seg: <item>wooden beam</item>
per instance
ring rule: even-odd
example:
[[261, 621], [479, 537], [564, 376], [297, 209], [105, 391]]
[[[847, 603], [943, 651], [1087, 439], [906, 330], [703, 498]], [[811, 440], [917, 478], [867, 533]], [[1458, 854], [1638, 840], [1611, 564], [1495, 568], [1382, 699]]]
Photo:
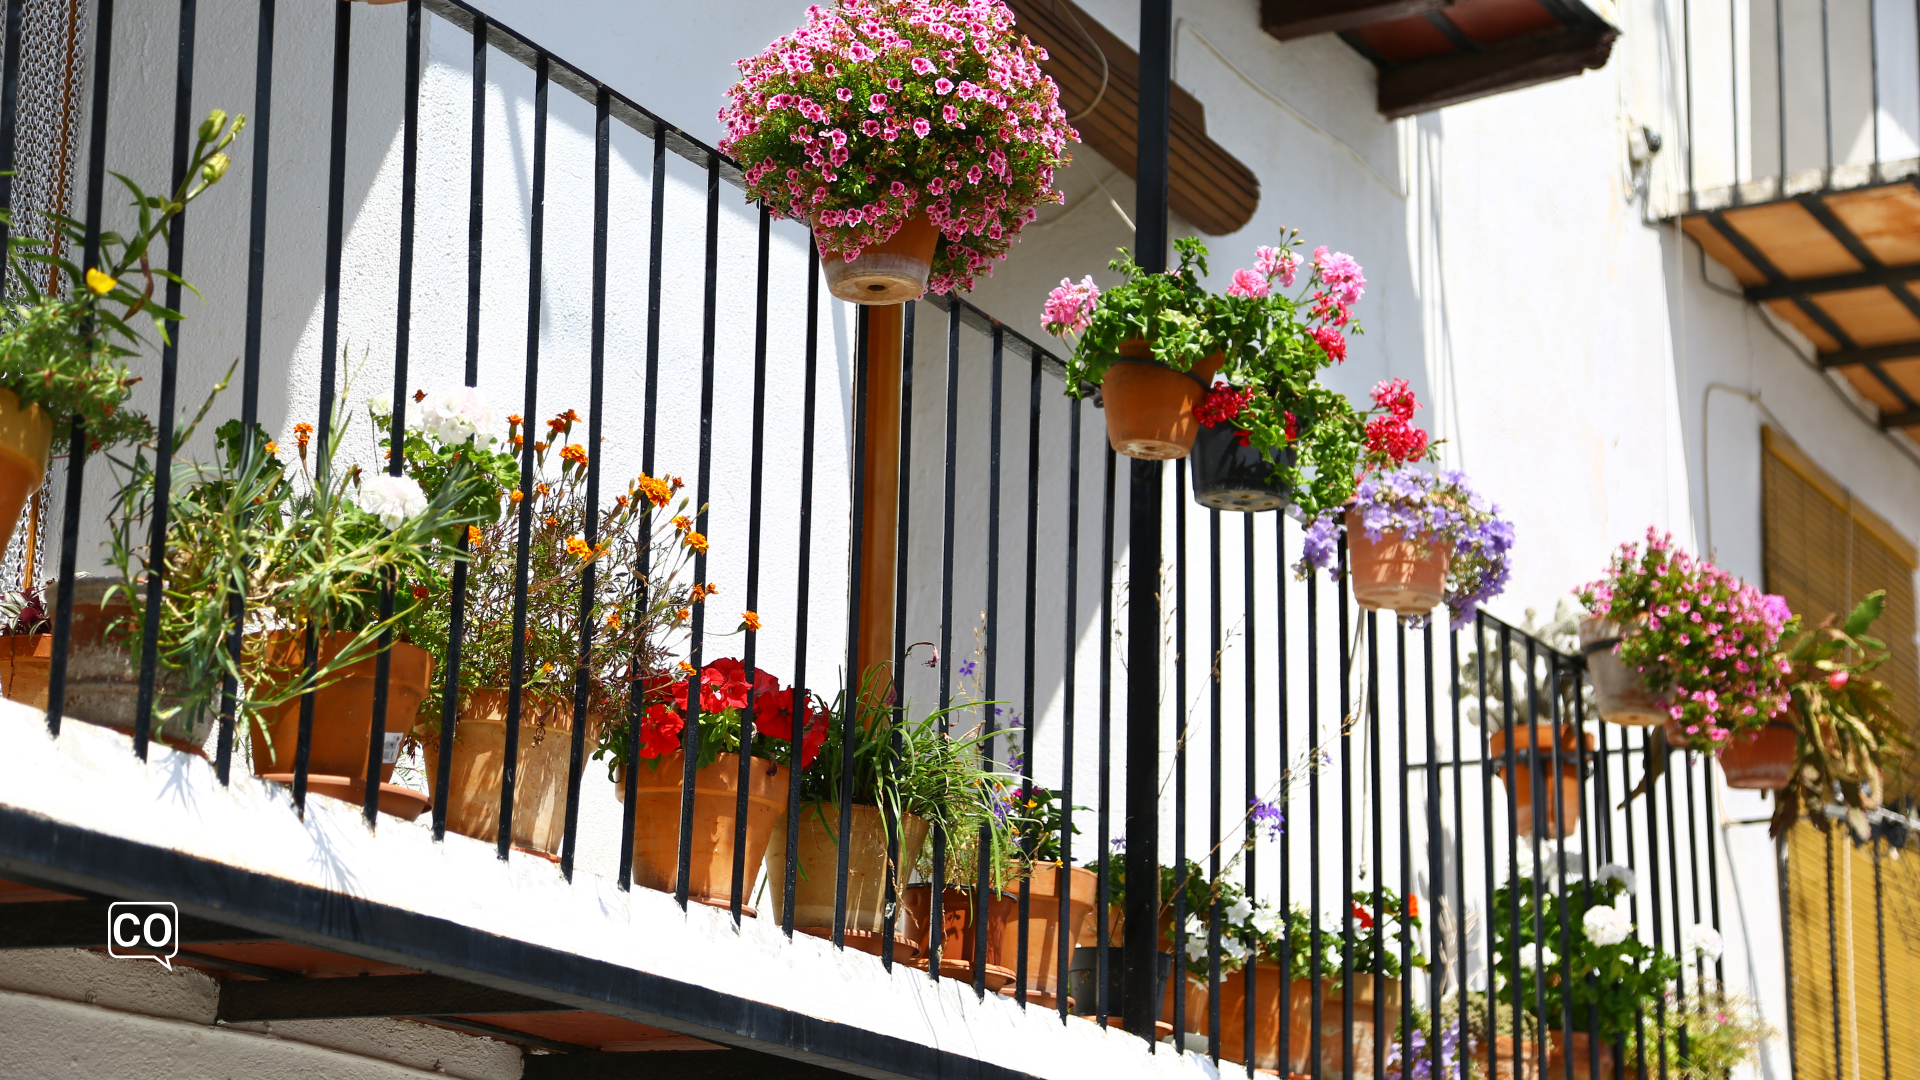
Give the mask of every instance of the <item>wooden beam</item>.
[[[49, 948], [104, 948], [108, 943], [109, 902], [88, 900], [9, 903], [0, 907], [0, 949]], [[178, 936], [181, 943], [253, 942], [273, 939], [271, 935], [226, 925], [182, 914], [179, 919]]]
[[1455, 0], [1263, 0], [1261, 14], [1262, 27], [1271, 36], [1284, 41], [1327, 33], [1339, 32], [1402, 18], [1421, 16], [1451, 5]]
[[850, 1074], [805, 1061], [740, 1049], [675, 1051], [664, 1059], [658, 1054], [627, 1052], [588, 1052], [526, 1056], [523, 1060], [523, 1080], [651, 1080], [668, 1075], [677, 1080], [845, 1080]]
[[1457, 53], [1393, 68], [1380, 73], [1378, 96], [1378, 111], [1390, 118], [1404, 117], [1499, 93], [1555, 80], [1605, 66], [1618, 33], [1615, 29], [1561, 29], [1515, 39], [1477, 53]]
[[1880, 422], [1881, 427], [1886, 430], [1920, 427], [1920, 410], [1910, 410], [1902, 412], [1882, 415]]
[[1809, 295], [1883, 286], [1892, 288], [1902, 283], [1920, 281], [1920, 264], [1894, 267], [1878, 267], [1855, 272], [1811, 278], [1793, 279], [1746, 287], [1744, 291], [1749, 301], [1760, 302], [1787, 298], [1798, 295]]
[[1833, 369], [1920, 357], [1920, 341], [1916, 341], [1819, 353], [1818, 359], [1822, 369]]
[[313, 1019], [573, 1011], [572, 1007], [437, 975], [411, 975], [305, 979], [281, 982], [226, 981], [221, 984], [217, 1014], [220, 1020], [230, 1022]]
[[867, 395], [864, 447], [864, 489], [859, 493], [862, 509], [862, 537], [858, 650], [858, 671], [850, 674], [851, 687], [862, 688], [868, 673], [875, 671], [874, 690], [882, 694], [890, 685], [896, 603], [897, 546], [902, 417], [902, 388], [903, 304], [868, 306], [867, 355], [861, 359], [866, 368]]

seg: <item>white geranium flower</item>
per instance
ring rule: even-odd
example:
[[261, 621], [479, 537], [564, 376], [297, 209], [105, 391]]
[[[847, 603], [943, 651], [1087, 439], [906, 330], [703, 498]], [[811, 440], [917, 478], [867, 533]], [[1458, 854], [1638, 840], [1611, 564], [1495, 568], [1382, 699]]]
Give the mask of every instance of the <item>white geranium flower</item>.
[[362, 480], [355, 500], [360, 507], [379, 519], [382, 525], [388, 529], [397, 529], [408, 520], [424, 513], [428, 506], [428, 500], [420, 485], [411, 478], [379, 474]]
[[1697, 954], [1718, 961], [1723, 954], [1724, 944], [1722, 936], [1716, 929], [1704, 924], [1695, 924], [1684, 931], [1682, 939], [1682, 952]]
[[1626, 911], [1618, 907], [1602, 905], [1589, 909], [1583, 918], [1583, 929], [1588, 939], [1595, 945], [1604, 947], [1618, 944], [1626, 939], [1632, 932], [1632, 924]]
[[1520, 948], [1518, 955], [1520, 967], [1526, 970], [1548, 970], [1558, 963], [1558, 957], [1552, 948], [1531, 943]]
[[1631, 868], [1619, 863], [1608, 863], [1601, 866], [1596, 873], [1596, 880], [1603, 885], [1617, 881], [1623, 884], [1626, 892], [1631, 893], [1637, 889], [1637, 881], [1635, 873]]
[[488, 430], [493, 426], [493, 411], [476, 388], [463, 386], [431, 395], [422, 401], [420, 411], [420, 427], [443, 444], [458, 444], [473, 438], [484, 448], [494, 441]]
[[1517, 878], [1532, 878], [1535, 873], [1535, 861], [1531, 847], [1523, 839], [1515, 845], [1515, 874]]
[[368, 409], [373, 416], [383, 418], [392, 416], [393, 411], [393, 402], [391, 397], [387, 395], [375, 395], [368, 400]]
[[1227, 923], [1233, 926], [1242, 926], [1251, 919], [1253, 912], [1251, 905], [1242, 897], [1237, 899], [1225, 909], [1224, 915]]

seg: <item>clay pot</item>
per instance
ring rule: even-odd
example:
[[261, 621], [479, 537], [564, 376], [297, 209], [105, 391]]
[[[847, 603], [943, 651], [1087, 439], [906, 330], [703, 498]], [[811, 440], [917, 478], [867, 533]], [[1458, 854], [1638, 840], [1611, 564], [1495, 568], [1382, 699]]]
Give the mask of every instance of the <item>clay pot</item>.
[[1148, 460], [1165, 460], [1185, 457], [1194, 445], [1200, 428], [1192, 413], [1224, 359], [1216, 353], [1188, 372], [1180, 372], [1153, 359], [1150, 343], [1143, 339], [1131, 339], [1120, 344], [1119, 356], [1109, 368], [1101, 383], [1101, 399], [1111, 447], [1121, 455]]
[[[690, 899], [713, 907], [731, 907], [739, 768], [739, 755], [723, 753], [695, 774], [688, 889]], [[671, 893], [677, 887], [684, 753], [677, 752], [658, 759], [657, 767], [640, 766], [635, 773], [634, 883], [648, 888]], [[743, 914], [757, 914], [745, 900], [753, 895], [775, 823], [784, 813], [788, 802], [790, 775], [787, 768], [755, 758], [750, 766], [741, 900]], [[614, 780], [616, 798], [623, 802], [627, 798], [625, 774], [617, 768]]]
[[[972, 982], [977, 936], [973, 899], [975, 888], [964, 886], [948, 886], [943, 890], [940, 929], [940, 975], [961, 981]], [[1011, 929], [1017, 935], [1018, 897], [990, 889], [985, 907], [986, 929], [984, 964], [987, 991], [996, 992], [1012, 983], [1014, 974], [1010, 966], [1013, 956], [1003, 951]], [[918, 934], [914, 943], [921, 954], [912, 964], [926, 971], [931, 959], [931, 884], [918, 882], [903, 889], [900, 900]]]
[[[1540, 1080], [1539, 1049], [1536, 1042], [1522, 1041], [1517, 1044], [1513, 1036], [1498, 1036], [1493, 1041], [1492, 1053], [1494, 1061], [1492, 1080]], [[1473, 1042], [1469, 1056], [1473, 1077], [1487, 1077], [1488, 1049], [1483, 1043]], [[1549, 1072], [1549, 1078], [1563, 1076], [1565, 1072]], [[1595, 1080], [1612, 1080], [1610, 1074]]]
[[[339, 673], [314, 694], [312, 737], [308, 763], [309, 773], [360, 781], [366, 780], [379, 656], [371, 650]], [[380, 782], [389, 782], [403, 741], [431, 687], [432, 658], [424, 649], [398, 641], [391, 646]], [[302, 699], [296, 696], [261, 714], [249, 730], [254, 775], [279, 777], [295, 771]], [[279, 630], [264, 637], [270, 667], [266, 693], [275, 694], [298, 679], [305, 668], [305, 634]], [[345, 630], [317, 634], [317, 663], [323, 665], [354, 641], [356, 635]]]
[[1729, 787], [1753, 790], [1780, 790], [1791, 780], [1798, 741], [1797, 729], [1791, 723], [1774, 720], [1752, 734], [1736, 734], [1721, 751], [1719, 759]]
[[1240, 431], [1229, 422], [1210, 428], [1200, 427], [1190, 458], [1190, 470], [1195, 501], [1203, 506], [1224, 511], [1258, 512], [1282, 509], [1288, 504], [1290, 491], [1273, 477], [1274, 463], [1284, 455], [1290, 461], [1293, 451], [1289, 448], [1263, 452], [1240, 444]]
[[1628, 669], [1613, 650], [1624, 633], [1618, 624], [1604, 618], [1590, 618], [1582, 621], [1579, 628], [1581, 648], [1586, 659], [1589, 681], [1594, 690], [1596, 706], [1604, 720], [1625, 726], [1652, 726], [1665, 723], [1670, 717], [1666, 703], [1650, 690], [1639, 673]]
[[[1296, 980], [1291, 983], [1289, 1007], [1289, 1070], [1310, 1074], [1317, 1053], [1321, 1077], [1349, 1076], [1354, 1080], [1379, 1080], [1374, 1070], [1375, 1046], [1397, 1026], [1401, 1009], [1401, 981], [1372, 975], [1353, 975], [1353, 1022], [1352, 1040], [1354, 1059], [1351, 1073], [1345, 1073], [1348, 1036], [1343, 1024], [1343, 987], [1341, 977], [1321, 979], [1321, 1023], [1317, 1051], [1313, 1036], [1312, 1013], [1314, 997], [1312, 980]], [[1383, 1001], [1384, 1030], [1377, 1030], [1374, 1022], [1376, 996]]]
[[1450, 553], [1441, 544], [1427, 541], [1424, 537], [1409, 538], [1396, 531], [1383, 532], [1377, 542], [1367, 537], [1357, 512], [1348, 510], [1345, 521], [1351, 582], [1354, 596], [1359, 606], [1372, 610], [1389, 609], [1404, 617], [1427, 615], [1443, 600]]
[[[878, 806], [853, 805], [849, 837], [845, 940], [847, 946], [876, 956], [882, 951], [886, 897], [888, 840], [884, 813]], [[794, 893], [794, 929], [799, 932], [831, 938], [834, 924], [838, 851], [839, 807], [829, 803], [807, 803], [802, 806], [798, 832], [798, 854]], [[775, 823], [763, 861], [769, 880], [770, 911], [777, 914], [784, 910], [788, 826], [784, 812]], [[899, 822], [898, 869], [913, 866], [929, 834], [929, 823], [916, 815], [903, 814]], [[895, 921], [895, 957], [906, 960], [917, 949], [918, 929], [902, 918]], [[901, 888], [905, 874], [896, 869], [895, 888]]]
[[[73, 581], [73, 599], [63, 716], [133, 733], [138, 713], [139, 669], [133, 649], [140, 636], [122, 578], [81, 578]], [[195, 718], [189, 718], [181, 711], [162, 721], [158, 711], [177, 703], [178, 688], [162, 673], [156, 673], [155, 710], [150, 736], [168, 745], [199, 754], [216, 721], [212, 708]], [[56, 611], [61, 587], [56, 583], [50, 591], [49, 611]]]
[[840, 299], [863, 305], [896, 304], [919, 299], [926, 292], [932, 260], [941, 234], [923, 211], [916, 214], [901, 226], [888, 241], [864, 248], [852, 262], [846, 261], [841, 254], [828, 249], [826, 240], [816, 231], [816, 238], [820, 240], [821, 260], [831, 294]]
[[44, 634], [0, 635], [0, 693], [10, 700], [44, 709], [47, 701], [52, 635]]
[[0, 551], [9, 544], [27, 501], [41, 486], [45, 478], [53, 431], [52, 418], [36, 404], [23, 407], [13, 391], [0, 390]]
[[[1282, 968], [1275, 963], [1258, 963], [1251, 968], [1254, 988], [1254, 1065], [1257, 1069], [1278, 1070], [1280, 1049], [1282, 987], [1288, 984]], [[1222, 974], [1219, 989], [1221, 1022], [1220, 1051], [1223, 1060], [1245, 1065], [1245, 1013], [1248, 969]], [[1210, 1031], [1210, 1012], [1207, 980], [1188, 975], [1185, 994], [1185, 1024], [1187, 1032], [1206, 1037]], [[1171, 1020], [1170, 1009], [1162, 1015]]]
[[[1578, 732], [1571, 724], [1563, 724], [1559, 738], [1557, 783], [1549, 784], [1547, 778], [1555, 766], [1553, 724], [1544, 723], [1516, 729], [1513, 740], [1516, 774], [1512, 783], [1514, 799], [1514, 823], [1518, 836], [1534, 836], [1537, 830], [1543, 838], [1560, 839], [1570, 835], [1580, 820], [1583, 790], [1578, 747], [1583, 746], [1590, 754], [1596, 746], [1592, 735]], [[1508, 734], [1505, 730], [1489, 734], [1489, 760], [1495, 775], [1506, 781]]]
[[[570, 773], [574, 709], [572, 702], [561, 697], [523, 692], [517, 738], [512, 843], [521, 849], [550, 856], [559, 854], [563, 840]], [[489, 687], [464, 694], [455, 725], [447, 804], [447, 827], [453, 832], [491, 842], [497, 842], [506, 744], [509, 690]], [[430, 793], [438, 796], [440, 737], [435, 728], [417, 728], [415, 734], [422, 744]], [[601, 718], [597, 713], [586, 717], [585, 752], [596, 745]]]
[[[1078, 943], [1096, 905], [1098, 877], [1094, 871], [1078, 867], [1066, 867], [1057, 862], [1034, 865], [1028, 876], [1027, 967], [1024, 980], [1029, 1000], [1051, 1005], [1061, 991], [1059, 965], [1061, 933], [1060, 898], [1067, 895], [1067, 939], [1069, 944]], [[1017, 918], [1005, 926], [1006, 937], [999, 949], [1010, 967], [1018, 965], [1020, 924]], [[1017, 884], [1007, 887], [1017, 898]]]
[[[1614, 1045], [1604, 1041], [1598, 1041], [1598, 1071], [1593, 1071], [1595, 1038], [1587, 1032], [1575, 1032], [1569, 1038], [1556, 1029], [1548, 1033], [1547, 1077], [1552, 1078], [1564, 1078], [1570, 1076], [1575, 1080], [1614, 1080], [1616, 1073]], [[1638, 1074], [1638, 1069], [1627, 1069], [1626, 1074], [1629, 1080]], [[1567, 1070], [1571, 1061], [1571, 1073]]]

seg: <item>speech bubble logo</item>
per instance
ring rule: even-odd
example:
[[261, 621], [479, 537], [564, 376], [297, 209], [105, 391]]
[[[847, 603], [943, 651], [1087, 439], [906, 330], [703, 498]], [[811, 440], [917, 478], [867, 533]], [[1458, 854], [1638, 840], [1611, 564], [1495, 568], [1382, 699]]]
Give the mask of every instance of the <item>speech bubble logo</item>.
[[151, 960], [172, 971], [171, 959], [177, 954], [179, 946], [178, 934], [179, 918], [176, 904], [169, 902], [113, 902], [109, 908], [107, 952], [114, 958]]

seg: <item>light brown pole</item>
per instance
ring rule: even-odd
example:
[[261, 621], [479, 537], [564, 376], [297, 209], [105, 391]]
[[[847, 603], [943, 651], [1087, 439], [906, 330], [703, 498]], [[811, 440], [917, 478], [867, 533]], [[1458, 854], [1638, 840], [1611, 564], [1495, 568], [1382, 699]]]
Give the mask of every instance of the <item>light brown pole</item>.
[[896, 644], [894, 638], [899, 521], [903, 305], [893, 304], [869, 306], [867, 373], [864, 488], [860, 493], [863, 539], [860, 562], [860, 601], [857, 661], [859, 668], [851, 677], [863, 681], [867, 672], [874, 672], [873, 687], [878, 701], [885, 701]]

